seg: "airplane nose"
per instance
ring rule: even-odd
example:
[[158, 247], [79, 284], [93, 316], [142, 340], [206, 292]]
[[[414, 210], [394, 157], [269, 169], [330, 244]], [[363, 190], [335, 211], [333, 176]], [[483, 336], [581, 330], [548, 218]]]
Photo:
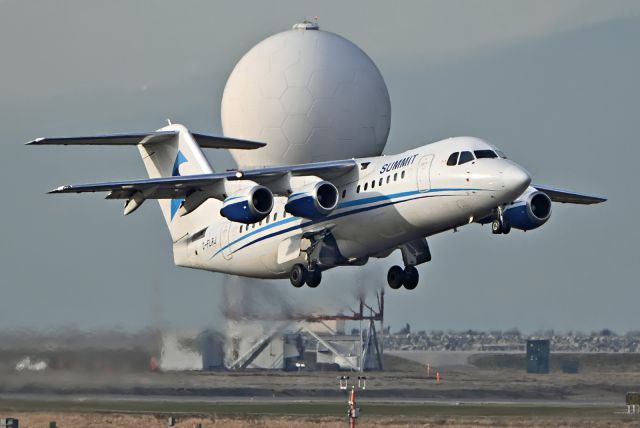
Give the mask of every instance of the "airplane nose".
[[528, 187], [531, 181], [531, 177], [525, 169], [517, 165], [511, 164], [505, 168], [502, 175], [505, 189], [508, 189], [509, 191], [522, 192]]

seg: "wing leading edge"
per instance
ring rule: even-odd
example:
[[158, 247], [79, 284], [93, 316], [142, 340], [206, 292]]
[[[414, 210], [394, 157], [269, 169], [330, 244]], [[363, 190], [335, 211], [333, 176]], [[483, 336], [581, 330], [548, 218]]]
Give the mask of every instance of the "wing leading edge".
[[566, 190], [554, 188], [546, 186], [533, 184], [532, 187], [533, 187], [547, 195], [552, 201], [561, 203], [584, 204], [595, 204], [607, 201], [607, 199], [603, 197], [578, 193]]

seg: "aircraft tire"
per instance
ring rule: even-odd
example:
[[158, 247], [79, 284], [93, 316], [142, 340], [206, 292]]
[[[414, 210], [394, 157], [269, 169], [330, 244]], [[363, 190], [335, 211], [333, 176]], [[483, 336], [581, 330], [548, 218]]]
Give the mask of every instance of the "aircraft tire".
[[504, 234], [508, 234], [511, 230], [511, 225], [507, 222], [505, 221], [502, 227], [502, 233]]
[[387, 281], [391, 289], [399, 289], [403, 284], [405, 278], [404, 271], [400, 266], [394, 265], [389, 270], [387, 276]]
[[411, 290], [415, 289], [418, 284], [419, 280], [419, 273], [414, 266], [407, 266], [404, 270], [403, 275], [404, 273], [404, 281], [403, 285], [407, 290]]
[[302, 287], [305, 283], [307, 279], [307, 270], [303, 265], [299, 264], [295, 264], [292, 269], [290, 273], [290, 281], [293, 286], [297, 288]]
[[491, 226], [493, 235], [494, 234], [501, 234], [502, 232], [502, 226], [499, 219], [495, 219], [492, 223]]
[[320, 270], [316, 269], [315, 271], [309, 272], [308, 273], [306, 282], [308, 287], [313, 288], [317, 288], [320, 283], [322, 279], [322, 274]]

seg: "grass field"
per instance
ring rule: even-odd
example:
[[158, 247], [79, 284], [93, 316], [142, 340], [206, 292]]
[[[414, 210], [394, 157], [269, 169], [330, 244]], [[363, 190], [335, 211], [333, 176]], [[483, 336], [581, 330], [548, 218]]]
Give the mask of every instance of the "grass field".
[[[204, 427], [271, 427], [278, 428], [308, 426], [319, 428], [342, 427], [346, 425], [346, 397], [338, 390], [336, 376], [345, 372], [306, 372], [296, 373], [253, 371], [244, 372], [90, 373], [56, 370], [34, 373], [11, 371], [0, 372], [0, 417], [18, 417], [21, 427], [36, 428], [49, 426], [49, 421], [55, 420], [60, 428], [129, 427], [166, 427], [169, 415], [178, 418], [178, 428], [192, 428], [199, 423]], [[567, 375], [559, 370], [563, 355], [553, 361], [553, 373], [546, 375], [527, 375], [522, 367], [523, 355], [474, 355], [473, 365], [449, 366], [442, 369], [443, 381], [439, 384], [426, 375], [423, 364], [393, 356], [385, 356], [387, 371], [367, 373], [367, 389], [357, 398], [361, 413], [358, 426], [394, 428], [420, 426], [477, 427], [499, 426], [520, 427], [596, 427], [640, 426], [640, 418], [622, 414], [626, 392], [636, 390], [640, 382], [640, 357], [624, 355], [569, 355], [565, 358], [579, 359], [580, 373]], [[480, 404], [480, 401], [498, 403], [504, 401], [510, 404]]]
[[[200, 422], [204, 427], [215, 426], [306, 426], [325, 427], [342, 426], [346, 419], [346, 403], [333, 402], [221, 403], [152, 401], [42, 400], [0, 399], [0, 417], [14, 416], [21, 418], [21, 426], [46, 426], [45, 420], [56, 420], [59, 427], [140, 426], [165, 426], [168, 416], [175, 416], [180, 423], [176, 426], [191, 426]], [[640, 426], [640, 419], [621, 414], [622, 407], [594, 405], [535, 405], [513, 404], [405, 404], [370, 402], [363, 401], [359, 405], [362, 409], [360, 421], [362, 426], [432, 426], [437, 425], [454, 426], [525, 426], [538, 427], [554, 425], [559, 426]]]

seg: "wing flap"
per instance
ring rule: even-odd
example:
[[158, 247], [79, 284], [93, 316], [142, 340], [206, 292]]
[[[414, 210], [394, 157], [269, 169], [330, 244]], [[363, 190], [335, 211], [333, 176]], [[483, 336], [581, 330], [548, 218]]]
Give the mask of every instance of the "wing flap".
[[97, 183], [61, 186], [49, 192], [49, 194], [80, 193], [110, 192], [107, 199], [126, 199], [138, 191], [143, 193], [146, 199], [171, 199], [184, 196], [188, 194], [202, 189], [228, 177], [230, 173], [219, 173], [199, 175], [170, 177], [126, 181]]
[[607, 201], [607, 199], [603, 197], [578, 193], [566, 190], [548, 187], [549, 186], [535, 185], [534, 183], [533, 187], [546, 194], [552, 201], [561, 203], [584, 204], [595, 204]]
[[328, 180], [346, 174], [357, 166], [357, 161], [351, 159], [344, 160], [321, 162], [284, 166], [269, 167], [244, 171], [240, 171], [241, 178], [260, 180], [261, 179], [266, 179], [289, 173], [293, 176], [304, 176], [313, 175]]

